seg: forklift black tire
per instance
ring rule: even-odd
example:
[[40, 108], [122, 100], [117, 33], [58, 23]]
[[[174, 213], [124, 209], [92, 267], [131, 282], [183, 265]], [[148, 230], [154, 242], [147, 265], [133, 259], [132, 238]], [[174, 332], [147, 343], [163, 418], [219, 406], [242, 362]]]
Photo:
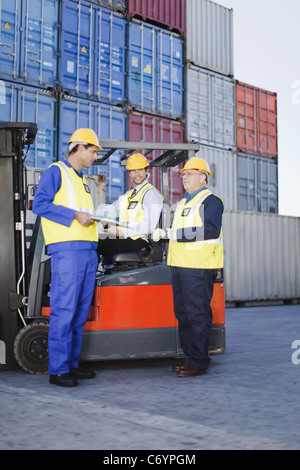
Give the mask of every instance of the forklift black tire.
[[21, 329], [15, 339], [14, 346], [14, 351], [15, 357], [19, 365], [26, 371], [33, 374], [42, 374], [48, 372], [48, 363], [49, 359], [48, 352], [48, 338], [49, 324], [46, 322], [33, 322]]

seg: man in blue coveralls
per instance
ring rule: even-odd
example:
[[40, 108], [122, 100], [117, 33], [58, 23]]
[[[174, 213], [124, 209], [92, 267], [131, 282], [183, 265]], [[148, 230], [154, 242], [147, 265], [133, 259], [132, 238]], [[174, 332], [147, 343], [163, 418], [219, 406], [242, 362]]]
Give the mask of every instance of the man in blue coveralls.
[[33, 202], [33, 212], [40, 216], [47, 252], [51, 257], [50, 313], [48, 342], [49, 356], [49, 383], [69, 388], [78, 384], [77, 379], [86, 379], [95, 377], [94, 371], [80, 368], [78, 364], [84, 327], [89, 311], [94, 290], [98, 259], [97, 251], [98, 241], [97, 224], [93, 218], [94, 212], [94, 206], [87, 183], [82, 171], [84, 167], [88, 169], [97, 158], [97, 152], [101, 149], [98, 138], [93, 130], [81, 128], [75, 131], [69, 141], [69, 155], [67, 160], [63, 159], [51, 165], [42, 175]]

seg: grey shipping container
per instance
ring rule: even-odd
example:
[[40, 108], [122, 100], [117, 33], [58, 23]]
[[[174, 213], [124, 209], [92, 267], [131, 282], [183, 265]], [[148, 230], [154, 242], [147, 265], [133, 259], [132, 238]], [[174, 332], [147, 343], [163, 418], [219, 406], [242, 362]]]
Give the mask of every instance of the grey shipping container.
[[245, 154], [238, 154], [238, 158], [237, 162], [238, 166], [238, 210], [246, 211], [270, 213], [278, 214], [278, 167], [277, 162], [268, 158]]
[[208, 163], [211, 169], [212, 175], [208, 180], [208, 186], [211, 191], [222, 199], [224, 203], [225, 210], [237, 210], [237, 156], [235, 152], [210, 146], [200, 145], [200, 150], [197, 154], [197, 156], [205, 159]]
[[236, 136], [235, 125], [235, 85], [234, 80], [217, 73], [208, 71], [200, 67], [194, 66], [190, 66], [186, 68], [186, 80], [187, 84], [186, 103], [187, 139], [191, 141], [196, 141], [201, 143], [229, 149], [235, 149]]
[[287, 300], [300, 299], [300, 218], [268, 214], [260, 214], [248, 212], [237, 212], [229, 211], [224, 213], [223, 220], [223, 227], [225, 262], [224, 276], [225, 280], [225, 302], [283, 301]]
[[228, 9], [209, 0], [186, 0], [186, 58], [187, 62], [233, 77], [234, 73], [233, 58], [233, 9]]

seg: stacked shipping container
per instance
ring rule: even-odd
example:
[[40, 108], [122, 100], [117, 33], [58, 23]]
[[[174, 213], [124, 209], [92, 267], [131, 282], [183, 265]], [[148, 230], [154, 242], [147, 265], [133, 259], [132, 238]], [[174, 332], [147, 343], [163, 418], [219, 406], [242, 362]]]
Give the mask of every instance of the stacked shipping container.
[[235, 83], [233, 76], [233, 11], [208, 0], [186, 0], [186, 66], [185, 70], [187, 87], [185, 100], [186, 106], [187, 140], [201, 143], [199, 155], [207, 160], [212, 169], [213, 175], [209, 182], [210, 188], [224, 200], [226, 210], [237, 210], [237, 171], [236, 138]]
[[278, 213], [278, 173], [277, 114], [277, 94], [247, 84], [236, 81], [236, 115], [237, 137], [238, 167], [238, 209], [257, 212]]
[[[278, 213], [277, 140], [277, 98], [276, 94], [240, 82], [234, 79], [233, 60], [233, 11], [208, 0], [186, 0], [186, 98], [187, 139], [201, 143], [201, 153], [216, 170], [215, 177], [209, 182], [223, 199], [227, 210], [242, 210], [260, 212]], [[227, 157], [220, 159], [220, 152]], [[224, 171], [217, 171], [220, 167]]]
[[[133, 114], [140, 113], [140, 131], [144, 133], [143, 126], [152, 116], [155, 122], [152, 133], [146, 135], [150, 141], [181, 142], [185, 141], [183, 119], [183, 91], [184, 44], [182, 35], [185, 25], [185, 1], [181, 0], [160, 2], [149, 1], [145, 2], [131, 1], [126, 9], [125, 0], [94, 1], [78, 0], [13, 0], [3, 0], [0, 5], [1, 28], [0, 33], [0, 93], [1, 121], [25, 120], [37, 122], [39, 130], [35, 144], [29, 151], [26, 162], [29, 167], [45, 168], [63, 155], [67, 147], [67, 139], [76, 127], [92, 127], [101, 138], [131, 139], [136, 130], [129, 128]], [[120, 161], [121, 154], [116, 154], [107, 164], [91, 168], [90, 174], [102, 173], [106, 176], [107, 203], [113, 201], [126, 190], [127, 178]], [[171, 171], [171, 188], [178, 187], [177, 174], [174, 178]], [[153, 173], [153, 179], [159, 183], [159, 176]], [[177, 194], [178, 190], [171, 189], [172, 195]], [[181, 131], [173, 132], [173, 127]]]
[[[35, 181], [42, 170], [65, 153], [70, 134], [78, 127], [92, 127], [101, 138], [124, 139], [134, 141], [175, 143], [197, 141], [200, 145], [200, 155], [209, 162], [213, 175], [209, 180], [210, 188], [224, 200], [225, 208], [224, 224], [226, 295], [226, 301], [244, 301], [276, 298], [276, 293], [264, 291], [263, 278], [260, 283], [263, 292], [252, 293], [257, 275], [255, 270], [248, 270], [247, 289], [232, 281], [243, 278], [248, 267], [231, 261], [242, 256], [249, 227], [260, 220], [256, 212], [261, 212], [267, 226], [274, 221], [280, 225], [279, 217], [265, 213], [278, 214], [277, 135], [277, 94], [235, 80], [233, 62], [233, 11], [208, 0], [1, 0], [0, 5], [0, 121], [32, 121], [38, 123], [37, 139], [27, 154], [28, 181]], [[120, 163], [122, 154], [118, 153], [105, 165], [95, 166], [89, 171], [97, 203], [103, 202], [103, 180], [106, 180], [106, 202], [112, 202], [131, 185]], [[182, 196], [182, 184], [176, 168], [169, 172], [170, 204], [176, 203]], [[263, 250], [264, 270], [268, 272], [268, 259], [272, 259], [272, 253], [268, 251], [268, 238], [254, 235], [250, 238], [254, 250]], [[160, 189], [160, 172], [154, 168], [150, 170], [151, 181]], [[285, 288], [279, 298], [295, 297], [295, 292], [287, 293]], [[250, 216], [252, 222], [247, 230], [245, 224]], [[151, 159], [156, 157], [155, 152], [146, 156]]]
[[[278, 212], [277, 163], [277, 115], [276, 94], [234, 80], [233, 55], [233, 11], [208, 0], [111, 0], [107, 1], [67, 0], [2, 0], [1, 5], [0, 56], [0, 94], [1, 120], [32, 120], [38, 123], [39, 130], [36, 141], [28, 153], [26, 165], [44, 169], [53, 161], [62, 156], [67, 147], [67, 139], [74, 128], [81, 126], [92, 127], [101, 138], [116, 138], [136, 140], [138, 121], [140, 125], [139, 140], [172, 142], [195, 141], [201, 144], [201, 152], [216, 169], [211, 185], [224, 199], [226, 209]], [[100, 165], [100, 171], [107, 178], [107, 201], [113, 201], [125, 190], [128, 182], [118, 153], [107, 165]], [[182, 193], [178, 177], [171, 171], [171, 200], [172, 204]], [[160, 185], [160, 180], [157, 171], [153, 171], [153, 183]], [[99, 173], [99, 167], [93, 167], [91, 174]], [[220, 164], [224, 171], [218, 171]]]
[[[14, 0], [14, 2], [3, 0], [0, 4], [0, 99], [1, 121], [32, 121], [38, 123], [38, 132], [36, 142], [29, 150], [26, 160], [27, 167], [46, 168], [54, 161], [61, 158], [67, 148], [67, 139], [77, 127], [92, 127], [101, 138], [117, 138], [126, 139], [127, 117], [123, 105], [125, 101], [126, 56], [125, 51], [127, 23], [124, 14], [105, 7], [123, 8], [123, 1], [94, 2], [67, 0]], [[106, 189], [108, 203], [125, 190], [125, 173], [119, 164], [119, 160], [100, 167], [100, 173], [106, 176]]]

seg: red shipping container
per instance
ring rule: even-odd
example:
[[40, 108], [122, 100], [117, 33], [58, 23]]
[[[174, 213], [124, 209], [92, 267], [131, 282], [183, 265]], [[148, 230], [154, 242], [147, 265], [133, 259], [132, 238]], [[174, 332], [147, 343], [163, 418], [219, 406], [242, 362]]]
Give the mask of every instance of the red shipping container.
[[137, 17], [143, 20], [150, 20], [161, 25], [168, 27], [171, 31], [175, 31], [184, 34], [185, 28], [185, 0], [128, 0], [128, 14], [133, 17]]
[[277, 94], [243, 83], [236, 81], [236, 139], [238, 151], [276, 159], [278, 158], [277, 114]]
[[[135, 142], [144, 142], [151, 143], [155, 142], [174, 143], [184, 143], [184, 128], [183, 124], [178, 122], [156, 116], [133, 112], [128, 114], [128, 141]], [[175, 167], [169, 168], [169, 204], [172, 205], [179, 201], [183, 195], [183, 190], [182, 181], [178, 170], [182, 168], [183, 164], [181, 164]], [[162, 191], [161, 184], [161, 168], [149, 168], [150, 181], [158, 190]], [[149, 161], [151, 161], [159, 156], [159, 151], [154, 151], [146, 155]], [[132, 184], [130, 179], [128, 176], [128, 188], [132, 188]]]

